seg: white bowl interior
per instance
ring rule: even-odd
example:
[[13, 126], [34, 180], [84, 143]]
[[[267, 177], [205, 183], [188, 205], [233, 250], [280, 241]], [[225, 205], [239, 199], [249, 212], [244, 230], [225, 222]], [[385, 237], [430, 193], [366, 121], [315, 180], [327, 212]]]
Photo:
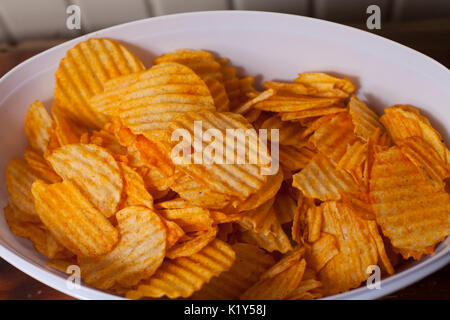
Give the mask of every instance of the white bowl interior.
[[[357, 95], [364, 100], [381, 115], [383, 108], [396, 104], [410, 104], [420, 109], [448, 143], [450, 116], [449, 106], [450, 96], [450, 71], [426, 56], [388, 40], [351, 28], [311, 18], [271, 13], [235, 11], [216, 11], [166, 16], [142, 20], [114, 27], [78, 38], [51, 49], [34, 57], [15, 68], [0, 80], [0, 207], [5, 207], [8, 197], [5, 185], [5, 166], [12, 157], [21, 157], [26, 146], [26, 139], [23, 128], [24, 117], [28, 106], [37, 99], [41, 100], [47, 107], [51, 107], [54, 85], [54, 73], [66, 51], [77, 43], [91, 37], [108, 37], [122, 42], [149, 67], [153, 58], [162, 53], [181, 48], [206, 49], [229, 59], [241, 74], [255, 75], [259, 85], [265, 80], [292, 80], [298, 72], [319, 71], [349, 77], [358, 87]], [[0, 255], [18, 268], [41, 281], [70, 295], [80, 298], [109, 299], [114, 296], [84, 287], [75, 291], [66, 287], [63, 273], [44, 270], [46, 259], [35, 251], [28, 241], [11, 235], [2, 215], [0, 221]], [[375, 298], [403, 287], [423, 277], [448, 263], [450, 259], [449, 246], [447, 242], [441, 244], [433, 256], [426, 257], [406, 270], [382, 281], [382, 290], [370, 290], [363, 287], [331, 298]]]

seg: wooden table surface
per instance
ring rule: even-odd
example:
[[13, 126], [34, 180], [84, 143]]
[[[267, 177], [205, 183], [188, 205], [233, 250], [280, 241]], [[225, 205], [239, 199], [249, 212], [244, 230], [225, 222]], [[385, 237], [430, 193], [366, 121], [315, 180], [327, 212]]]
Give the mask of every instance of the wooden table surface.
[[[449, 68], [450, 63], [450, 23], [450, 19], [432, 20], [428, 21], [400, 23], [387, 23], [382, 25], [382, 29], [373, 33], [378, 34], [404, 44], [430, 56]], [[0, 299], [73, 299], [49, 287], [30, 277], [0, 258]], [[388, 296], [383, 299], [450, 299], [450, 265], [447, 266], [422, 280], [410, 286]], [[22, 61], [61, 41], [55, 41], [38, 41], [28, 42], [15, 47], [0, 47], [0, 76]], [[364, 30], [364, 26], [356, 25], [355, 26]]]

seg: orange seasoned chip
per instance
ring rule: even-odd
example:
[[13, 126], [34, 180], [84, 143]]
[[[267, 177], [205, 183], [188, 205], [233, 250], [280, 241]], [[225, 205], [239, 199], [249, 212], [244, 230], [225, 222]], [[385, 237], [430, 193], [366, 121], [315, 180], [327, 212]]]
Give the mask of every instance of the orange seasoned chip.
[[379, 119], [378, 115], [372, 110], [362, 101], [358, 99], [354, 94], [350, 99], [348, 106], [349, 106], [349, 113], [351, 116], [354, 127], [354, 131], [357, 136], [365, 141], [371, 136], [374, 131], [378, 128], [383, 132], [384, 128]]
[[[210, 214], [209, 210], [202, 208], [193, 206], [188, 204], [188, 206], [184, 208], [168, 208], [159, 210], [160, 215], [166, 219], [174, 222], [178, 224], [185, 232], [204, 231], [212, 228], [213, 222], [214, 222]], [[164, 202], [158, 204], [160, 208], [164, 206]]]
[[256, 246], [244, 243], [234, 243], [232, 248], [236, 255], [236, 260], [229, 270], [222, 273], [217, 277], [212, 278], [210, 282], [203, 285], [200, 291], [193, 293], [192, 299], [220, 299], [227, 300], [236, 299], [249, 288], [258, 281], [262, 273], [276, 263], [272, 256]]
[[281, 119], [284, 121], [292, 121], [305, 119], [322, 116], [331, 115], [342, 113], [346, 113], [348, 110], [347, 108], [340, 106], [330, 106], [328, 107], [322, 107], [318, 108], [299, 111], [291, 112], [280, 112]]
[[382, 229], [384, 235], [388, 237], [395, 248], [400, 249], [405, 258], [412, 256], [417, 259], [423, 254], [432, 252], [435, 245], [446, 238], [450, 233], [450, 219], [448, 213], [450, 209], [450, 196], [444, 189], [436, 190], [433, 184], [424, 175], [402, 152], [398, 147], [393, 147], [386, 151], [376, 153], [370, 180], [370, 197], [376, 216], [376, 220]]
[[[298, 148], [291, 146], [279, 146], [279, 162], [284, 170], [287, 170], [292, 173], [296, 172], [306, 167], [311, 161], [316, 154], [316, 152], [308, 147], [304, 147]], [[274, 159], [276, 157], [273, 155]]]
[[347, 206], [352, 208], [355, 213], [361, 218], [367, 220], [375, 220], [375, 213], [372, 205], [370, 199], [369, 194], [363, 191], [358, 192], [342, 192], [341, 194], [342, 198], [342, 202], [346, 204]]
[[394, 269], [385, 248], [384, 242], [381, 236], [377, 223], [374, 221], [370, 221], [368, 222], [369, 230], [373, 239], [375, 240], [379, 256], [379, 258], [383, 267], [386, 272], [390, 275], [394, 274]]
[[107, 122], [107, 118], [93, 109], [88, 102], [91, 97], [102, 92], [105, 84], [109, 79], [144, 70], [143, 64], [120, 43], [106, 39], [89, 39], [89, 40], [79, 43], [68, 51], [65, 57], [61, 60], [59, 68], [55, 74], [56, 80], [56, 85], [54, 93], [55, 100], [68, 117], [90, 128], [100, 128]]
[[48, 185], [41, 180], [37, 180], [33, 185], [31, 190], [35, 203], [36, 211], [43, 223], [57, 240], [61, 244], [74, 253], [85, 256], [98, 256], [109, 252], [118, 240], [118, 235], [117, 231], [111, 224], [83, 195], [78, 189], [75, 184], [68, 180], [58, 183]]
[[24, 152], [24, 158], [30, 168], [36, 172], [39, 176], [47, 181], [52, 183], [61, 181], [61, 179], [42, 156], [34, 151], [30, 148], [27, 148]]
[[150, 209], [153, 209], [153, 199], [150, 193], [146, 190], [144, 182], [142, 177], [134, 170], [125, 164], [120, 162], [119, 163], [124, 182], [124, 186], [123, 187], [125, 197], [123, 206], [144, 206]]
[[182, 257], [172, 260], [167, 258], [154, 275], [140, 283], [135, 290], [130, 290], [126, 296], [133, 299], [138, 299], [142, 297], [146, 297], [157, 298], [165, 296], [172, 298], [187, 298], [202, 287], [202, 285], [210, 281], [212, 277], [217, 276], [231, 267], [235, 260], [235, 253], [230, 245], [220, 240], [216, 239], [200, 251], [188, 257]]
[[[185, 158], [177, 161], [172, 150], [172, 160], [178, 163], [179, 169], [212, 190], [222, 194], [227, 194], [239, 199], [244, 200], [262, 188], [268, 179], [264, 172], [268, 170], [271, 159], [267, 149], [258, 142], [258, 137], [256, 132], [244, 117], [228, 113], [222, 113], [206, 111], [196, 112], [189, 112], [179, 116], [170, 126], [171, 133], [181, 129], [186, 131], [193, 142], [195, 124], [201, 122], [204, 129], [215, 128], [220, 135], [217, 142], [222, 149], [214, 152], [202, 152], [200, 164], [195, 163], [192, 154], [185, 163]], [[210, 144], [205, 141], [201, 141], [204, 150]], [[179, 146], [179, 142], [170, 142], [174, 147]], [[223, 146], [225, 137], [230, 142]], [[238, 147], [242, 150], [242, 154], [238, 154]], [[233, 159], [229, 159], [228, 155], [232, 155]], [[231, 140], [230, 133], [234, 135]], [[216, 162], [216, 156], [220, 157]], [[235, 139], [239, 142], [234, 144]], [[187, 145], [190, 149], [192, 144]]]
[[149, 209], [142, 207], [132, 206], [121, 210], [116, 215], [120, 236], [120, 240], [112, 251], [101, 257], [89, 258], [80, 258], [79, 261], [84, 280], [88, 284], [101, 289], [107, 289], [112, 287], [116, 283], [123, 286], [128, 287], [135, 285], [141, 280], [152, 276], [163, 262], [166, 249], [166, 229], [162, 221], [156, 213]]
[[380, 119], [383, 124], [384, 124], [392, 139], [396, 143], [402, 139], [415, 136], [421, 137], [434, 148], [444, 162], [448, 165], [450, 161], [450, 152], [444, 143], [441, 136], [431, 125], [427, 118], [421, 115], [418, 110], [410, 106], [397, 105], [386, 109], [385, 110], [385, 114]]
[[51, 112], [55, 122], [54, 132], [58, 141], [58, 144], [61, 146], [68, 144], [72, 144], [79, 143], [82, 135], [88, 132], [88, 129], [82, 126], [77, 124], [66, 115], [59, 105], [55, 103], [52, 108]]
[[306, 213], [307, 233], [307, 241], [312, 243], [318, 241], [321, 235], [321, 234], [323, 215], [323, 207], [321, 206], [313, 206], [309, 207]]
[[17, 208], [26, 214], [36, 216], [33, 199], [31, 192], [32, 184], [38, 179], [45, 179], [38, 174], [38, 173], [31, 169], [29, 165], [23, 160], [19, 159], [13, 159], [6, 165], [6, 186], [12, 202]]
[[[277, 116], [272, 116], [263, 122], [260, 129], [267, 129], [268, 131], [272, 129], [279, 129], [278, 143], [281, 145], [287, 145], [292, 146], [298, 149], [306, 145], [307, 141], [303, 135], [304, 128], [301, 127], [299, 123], [283, 121]], [[273, 136], [268, 133], [268, 140]]]
[[353, 126], [351, 118], [347, 113], [341, 113], [319, 127], [314, 133], [312, 137], [312, 141], [316, 148], [331, 160], [334, 165], [338, 165], [339, 162], [345, 154], [349, 146], [353, 145], [357, 141], [357, 137], [353, 134]]
[[341, 203], [330, 201], [322, 204], [323, 208], [323, 232], [333, 235], [336, 239], [339, 253], [326, 263], [320, 271], [319, 276], [320, 280], [323, 284], [324, 291], [327, 295], [339, 293], [357, 287], [371, 275], [367, 272], [367, 268], [372, 265], [376, 265], [378, 260], [378, 255], [377, 246], [374, 240], [371, 236], [367, 221], [360, 218], [349, 208]]
[[293, 221], [295, 215], [297, 211], [297, 205], [295, 200], [287, 193], [280, 190], [276, 197], [274, 204], [274, 209], [280, 224], [284, 224]]
[[5, 217], [8, 216], [8, 219], [12, 221], [31, 223], [38, 224], [41, 222], [39, 216], [37, 215], [27, 213], [19, 209], [11, 200], [8, 201], [8, 205], [4, 208], [5, 213]]
[[5, 219], [12, 233], [18, 236], [22, 237], [27, 238], [32, 242], [35, 249], [39, 252], [45, 256], [49, 258], [53, 258], [63, 251], [64, 247], [59, 244], [52, 235], [46, 230], [42, 224], [38, 224], [17, 220], [17, 213], [14, 213], [15, 209], [9, 205], [4, 209]]
[[180, 241], [171, 247], [166, 253], [166, 257], [170, 259], [175, 259], [181, 257], [186, 257], [191, 256], [196, 253], [200, 251], [216, 238], [218, 230], [217, 225], [204, 231], [199, 231], [195, 233], [192, 237], [190, 237], [185, 241]]
[[302, 279], [307, 264], [303, 258], [302, 260], [289, 267], [289, 268], [271, 278], [263, 279], [260, 280], [241, 295], [240, 299], [247, 300], [280, 300], [289, 296], [299, 285]]
[[92, 108], [98, 112], [110, 118], [119, 116], [123, 125], [128, 128], [135, 134], [143, 134], [150, 138], [161, 139], [161, 135], [166, 131], [171, 121], [184, 112], [205, 110], [215, 110], [214, 101], [208, 88], [203, 80], [187, 67], [176, 63], [163, 63], [154, 66], [150, 69], [135, 75], [136, 81], [129, 86], [121, 88], [108, 90], [93, 97], [90, 101]]
[[338, 243], [335, 236], [331, 234], [326, 233], [322, 232], [319, 237], [308, 249], [306, 255], [306, 259], [309, 266], [318, 272], [334, 257], [339, 254], [339, 250]]
[[347, 172], [335, 168], [333, 164], [323, 155], [319, 153], [312, 160], [303, 170], [293, 176], [293, 186], [301, 190], [306, 197], [315, 198], [325, 201], [330, 200], [338, 200], [341, 198], [340, 191], [345, 191], [352, 192], [357, 190], [357, 187], [351, 176]]
[[56, 149], [47, 159], [51, 164], [54, 170], [64, 179], [72, 179], [74, 184], [78, 186], [91, 202], [107, 217], [113, 215], [119, 203], [123, 186], [122, 178], [119, 166], [109, 152], [102, 148], [91, 144], [72, 144]]
[[261, 275], [260, 280], [270, 279], [275, 277], [279, 274], [285, 271], [295, 264], [298, 263], [305, 253], [305, 248], [298, 246], [288, 253], [281, 259], [275, 264], [269, 268]]
[[301, 84], [309, 88], [313, 88], [317, 91], [316, 95], [328, 97], [338, 96], [339, 97], [346, 97], [355, 90], [354, 85], [346, 78], [340, 78], [334, 77], [325, 73], [300, 73], [296, 79], [294, 79], [294, 83]]
[[444, 179], [449, 176], [448, 168], [443, 160], [430, 144], [428, 144], [422, 137], [413, 136], [396, 142], [400, 145], [400, 149], [405, 156], [414, 164], [435, 187], [436, 189], [440, 190], [444, 188]]
[[214, 105], [215, 105], [217, 111], [224, 112], [229, 110], [229, 101], [224, 85], [218, 80], [209, 76], [207, 77], [202, 78], [209, 90], [214, 101]]
[[315, 97], [300, 95], [283, 95], [278, 93], [271, 97], [255, 104], [254, 107], [257, 109], [274, 112], [292, 113], [314, 109], [322, 109], [339, 104], [340, 99], [334, 98], [325, 98]]
[[32, 104], [31, 104], [26, 114], [25, 121], [25, 132], [31, 147], [34, 150], [41, 155], [44, 154], [47, 149], [50, 139], [50, 132], [52, 125], [52, 119], [43, 105], [40, 101], [36, 101]]

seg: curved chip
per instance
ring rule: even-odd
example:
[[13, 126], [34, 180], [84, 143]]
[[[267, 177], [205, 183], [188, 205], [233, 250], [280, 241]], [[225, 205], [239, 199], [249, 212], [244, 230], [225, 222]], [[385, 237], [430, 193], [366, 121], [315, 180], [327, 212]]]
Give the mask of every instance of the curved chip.
[[51, 112], [55, 122], [54, 132], [60, 146], [68, 144], [72, 144], [79, 143], [82, 135], [88, 132], [88, 129], [82, 126], [77, 124], [66, 115], [59, 105], [55, 103], [52, 108]]
[[306, 268], [306, 263], [304, 259], [301, 260], [284, 271], [270, 278], [260, 280], [242, 294], [240, 298], [243, 300], [280, 300], [287, 297], [299, 286]]
[[[348, 207], [340, 203], [330, 201], [322, 204], [323, 210], [323, 224], [322, 231], [332, 235], [336, 238], [339, 253], [326, 263], [320, 271], [319, 276], [320, 280], [323, 284], [325, 294], [330, 295], [349, 290], [357, 287], [371, 275], [367, 272], [367, 268], [372, 265], [376, 265], [378, 261], [378, 254], [376, 242], [371, 236], [367, 221], [360, 218]], [[314, 257], [314, 260], [319, 261], [319, 257]], [[322, 252], [318, 250], [318, 255]]]
[[444, 189], [436, 190], [432, 183], [423, 174], [401, 151], [398, 147], [393, 147], [386, 151], [377, 153], [373, 164], [370, 182], [370, 199], [376, 215], [376, 220], [382, 229], [384, 235], [388, 237], [395, 248], [402, 250], [402, 255], [407, 259], [410, 255], [418, 259], [423, 254], [432, 252], [435, 245], [446, 238], [450, 233], [450, 196]]
[[72, 179], [74, 184], [77, 185], [90, 201], [107, 217], [109, 217], [114, 214], [119, 203], [123, 186], [123, 183], [120, 170], [118, 165], [110, 153], [104, 149], [95, 145], [89, 144], [70, 144], [57, 149], [50, 155], [47, 158], [58, 175], [65, 179]]
[[153, 276], [145, 280], [139, 284], [136, 290], [132, 290], [127, 293], [126, 297], [134, 299], [145, 297], [159, 298], [165, 296], [172, 298], [187, 298], [202, 287], [202, 285], [210, 281], [212, 277], [217, 276], [231, 267], [235, 260], [235, 253], [230, 245], [216, 238], [215, 240], [198, 252], [189, 257], [182, 257], [172, 260], [166, 259], [162, 265]]
[[196, 232], [191, 239], [189, 239], [186, 241], [180, 241], [171, 247], [166, 253], [166, 257], [170, 259], [175, 259], [181, 257], [186, 257], [191, 256], [206, 247], [210, 242], [214, 240], [216, 236], [218, 231], [218, 226], [213, 226], [209, 230]]
[[13, 159], [6, 165], [6, 186], [12, 202], [20, 210], [27, 214], [36, 216], [33, 199], [31, 192], [32, 184], [38, 179], [42, 178], [35, 171], [31, 169], [25, 161], [21, 159]]
[[49, 182], [55, 183], [61, 181], [61, 179], [56, 173], [50, 166], [43, 156], [42, 156], [31, 149], [27, 148], [24, 152], [24, 158], [30, 168], [40, 175], [40, 177]]
[[[185, 130], [193, 143], [196, 131], [195, 129], [199, 122], [204, 130], [214, 129], [215, 147], [219, 148], [210, 152], [202, 152], [202, 160], [199, 165], [194, 158], [186, 163], [180, 163], [178, 168], [213, 191], [223, 194], [227, 194], [242, 200], [261, 189], [269, 177], [263, 174], [270, 169], [267, 163], [271, 161], [267, 148], [258, 143], [259, 139], [256, 132], [244, 117], [229, 113], [222, 113], [206, 111], [200, 111], [195, 113], [191, 112], [180, 115], [170, 126], [171, 134], [178, 130]], [[210, 147], [208, 141], [201, 141], [203, 151]], [[170, 141], [173, 147], [177, 146], [178, 142]], [[171, 159], [175, 162], [181, 162]], [[228, 155], [232, 156], [231, 160]]]
[[[304, 129], [299, 123], [283, 121], [277, 116], [272, 116], [264, 121], [261, 126], [261, 129], [268, 129], [266, 130], [275, 129], [279, 129], [279, 139], [278, 141], [280, 145], [289, 145], [294, 147], [298, 149], [306, 145], [307, 141], [303, 135]], [[270, 139], [271, 135], [268, 134], [268, 138]]]
[[116, 215], [120, 236], [120, 240], [111, 252], [101, 257], [93, 258], [81, 258], [79, 261], [83, 277], [86, 283], [97, 288], [104, 289], [109, 289], [116, 283], [125, 287], [130, 287], [137, 284], [141, 280], [152, 276], [163, 262], [166, 249], [166, 229], [162, 221], [156, 213], [147, 208], [135, 206], [131, 206], [121, 210]]
[[153, 198], [150, 194], [145, 187], [143, 179], [137, 172], [130, 167], [123, 163], [119, 161], [119, 165], [121, 169], [122, 175], [124, 179], [124, 186], [123, 186], [125, 198], [124, 206], [143, 206], [153, 210]]
[[79, 43], [68, 51], [65, 57], [61, 60], [59, 68], [55, 74], [56, 80], [56, 85], [54, 93], [55, 100], [70, 118], [90, 128], [100, 128], [107, 122], [107, 118], [102, 114], [96, 111], [90, 107], [88, 102], [91, 97], [102, 92], [106, 81], [113, 78], [144, 70], [143, 64], [123, 46], [119, 43], [108, 39], [92, 39]]
[[98, 112], [110, 117], [119, 116], [123, 125], [128, 128], [135, 134], [142, 134], [152, 138], [156, 138], [168, 129], [168, 125], [180, 114], [191, 111], [208, 110], [215, 110], [214, 102], [210, 92], [204, 81], [189, 68], [181, 64], [168, 62], [155, 65], [151, 69], [135, 74], [136, 80], [130, 86], [114, 88], [97, 95], [90, 100], [91, 107]]
[[302, 84], [317, 91], [315, 95], [328, 97], [329, 96], [347, 97], [351, 93], [355, 90], [355, 86], [346, 78], [340, 78], [334, 77], [325, 73], [300, 73], [296, 79], [294, 79], [294, 83]]
[[31, 191], [33, 195], [37, 213], [44, 224], [56, 239], [60, 243], [74, 253], [85, 256], [98, 256], [109, 252], [118, 240], [118, 235], [117, 231], [111, 224], [89, 201], [69, 179], [62, 182], [48, 185], [41, 180], [37, 180], [33, 185]]
[[350, 99], [348, 104], [349, 110], [349, 114], [351, 115], [354, 128], [354, 132], [357, 136], [365, 141], [368, 139], [377, 128], [381, 128], [380, 129], [383, 134], [384, 127], [381, 123], [377, 114], [367, 106], [364, 102], [360, 100], [354, 95]]
[[52, 120], [49, 114], [43, 105], [40, 101], [36, 101], [28, 108], [25, 119], [25, 124], [24, 126], [27, 137], [31, 147], [40, 154], [44, 154], [47, 149], [50, 139], [50, 131], [52, 127]]
[[240, 295], [257, 282], [264, 271], [276, 263], [272, 256], [256, 246], [244, 243], [234, 243], [232, 248], [236, 255], [236, 260], [229, 270], [222, 273], [217, 277], [212, 278], [210, 282], [203, 285], [200, 291], [193, 293], [192, 299], [210, 300], [215, 299], [228, 300], [239, 299]]
[[319, 153], [312, 160], [303, 170], [293, 176], [293, 186], [301, 190], [306, 197], [316, 198], [323, 201], [332, 200], [339, 200], [341, 197], [340, 191], [346, 191], [353, 192], [357, 190], [357, 186], [350, 175], [345, 171], [336, 169], [332, 163], [323, 155]]
[[[159, 211], [160, 215], [166, 219], [174, 222], [178, 224], [186, 232], [202, 231], [207, 230], [211, 228], [214, 222], [210, 215], [209, 210], [202, 208], [190, 205], [185, 208], [176, 208], [160, 209]], [[159, 203], [160, 207], [162, 204], [164, 207], [164, 203]]]

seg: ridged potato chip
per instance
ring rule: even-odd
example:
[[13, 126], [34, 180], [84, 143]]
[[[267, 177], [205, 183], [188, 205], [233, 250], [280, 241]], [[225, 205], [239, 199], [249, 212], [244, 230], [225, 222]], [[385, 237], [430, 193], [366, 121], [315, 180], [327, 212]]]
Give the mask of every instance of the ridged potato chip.
[[17, 212], [13, 212], [16, 210], [9, 204], [4, 210], [4, 216], [7, 223], [12, 233], [18, 236], [22, 237], [27, 238], [32, 242], [35, 249], [42, 254], [50, 259], [53, 258], [63, 251], [64, 251], [64, 247], [60, 245], [50, 233], [46, 230], [42, 224], [37, 224], [24, 221], [17, 220]]
[[206, 247], [209, 243], [215, 239], [218, 231], [218, 227], [214, 226], [209, 228], [208, 230], [195, 232], [192, 236], [188, 235], [186, 241], [181, 241], [181, 239], [168, 250], [165, 256], [170, 259], [175, 259], [181, 257], [186, 257], [191, 256]]
[[298, 148], [291, 146], [279, 146], [279, 162], [282, 168], [291, 172], [292, 173], [299, 171], [299, 170], [307, 167], [316, 154], [315, 151], [307, 147], [302, 147]]
[[332, 76], [325, 73], [300, 73], [296, 79], [294, 79], [294, 83], [302, 84], [310, 89], [311, 88], [315, 89], [318, 92], [314, 95], [329, 97], [346, 97], [355, 90], [354, 86], [348, 79], [344, 78], [337, 78]]
[[274, 112], [284, 112], [282, 113], [291, 112], [297, 112], [314, 109], [321, 109], [336, 105], [340, 102], [340, 99], [334, 98], [323, 98], [289, 94], [291, 95], [283, 95], [278, 93], [273, 96], [267, 99], [257, 103], [253, 106], [257, 109]]
[[93, 96], [102, 92], [106, 81], [113, 78], [144, 70], [143, 64], [123, 46], [119, 43], [108, 39], [90, 39], [76, 45], [68, 51], [65, 57], [61, 60], [59, 68], [55, 74], [56, 80], [56, 85], [54, 93], [55, 100], [70, 118], [90, 128], [100, 128], [107, 122], [107, 118], [102, 114], [95, 111], [89, 104], [89, 99]]
[[[378, 255], [377, 246], [374, 240], [371, 236], [367, 221], [360, 218], [349, 208], [342, 204], [335, 202], [326, 202], [322, 204], [323, 208], [323, 232], [333, 235], [336, 239], [339, 253], [326, 263], [320, 271], [319, 276], [320, 280], [323, 284], [324, 291], [327, 295], [342, 292], [357, 287], [371, 275], [367, 272], [367, 268], [371, 265], [376, 265], [378, 261]], [[317, 260], [319, 258], [312, 258]]]
[[52, 120], [49, 114], [43, 105], [40, 101], [35, 101], [28, 109], [26, 115], [24, 129], [31, 147], [38, 153], [42, 155], [46, 152], [50, 139], [50, 132], [52, 125]]
[[54, 132], [58, 141], [59, 147], [68, 144], [73, 144], [80, 143], [80, 139], [83, 134], [88, 132], [88, 129], [82, 126], [77, 124], [66, 115], [59, 105], [55, 103], [52, 108], [51, 112], [54, 119], [55, 125]]
[[446, 238], [450, 233], [450, 218], [448, 214], [450, 210], [450, 196], [444, 189], [436, 190], [432, 183], [423, 174], [401, 151], [398, 147], [393, 147], [388, 150], [376, 154], [372, 170], [370, 182], [370, 197], [376, 216], [376, 221], [381, 227], [384, 235], [388, 237], [395, 248], [401, 249], [402, 254], [406, 259], [410, 256], [418, 259], [421, 254], [430, 253], [435, 245]]
[[334, 257], [339, 254], [339, 250], [338, 243], [334, 235], [322, 232], [317, 240], [313, 244], [309, 246], [306, 255], [306, 259], [309, 266], [318, 272]]
[[228, 111], [229, 109], [229, 101], [224, 85], [218, 80], [209, 76], [202, 78], [209, 90], [214, 101], [214, 105], [215, 105], [217, 111], [224, 112]]
[[145, 187], [144, 180], [135, 170], [123, 163], [119, 162], [119, 166], [122, 174], [124, 183], [123, 190], [125, 197], [123, 205], [126, 206], [143, 206], [153, 210], [153, 196], [149, 193]]
[[277, 217], [279, 221], [282, 225], [286, 223], [292, 222], [297, 211], [297, 204], [295, 200], [288, 194], [287, 194], [282, 188], [275, 198], [274, 207]]
[[[298, 149], [305, 145], [306, 145], [307, 141], [303, 135], [303, 131], [305, 130], [299, 123], [282, 121], [278, 116], [272, 116], [263, 122], [260, 129], [265, 129], [269, 130], [274, 129], [279, 129], [279, 136], [278, 143], [281, 145], [289, 145], [297, 148]], [[272, 136], [268, 134], [268, 140]]]
[[302, 279], [307, 264], [303, 258], [302, 260], [289, 267], [288, 269], [270, 278], [260, 280], [241, 295], [240, 299], [247, 300], [280, 300], [285, 298], [291, 294], [299, 285]]
[[12, 202], [18, 209], [29, 215], [37, 216], [34, 206], [33, 198], [31, 192], [32, 184], [38, 179], [45, 179], [38, 174], [38, 173], [31, 169], [29, 165], [22, 159], [13, 159], [6, 165], [6, 186]]
[[103, 256], [94, 258], [80, 258], [79, 262], [83, 276], [86, 283], [97, 288], [104, 289], [109, 289], [116, 283], [123, 286], [128, 287], [135, 285], [141, 280], [152, 276], [162, 263], [166, 252], [166, 229], [163, 223], [157, 214], [151, 210], [147, 208], [136, 206], [131, 206], [117, 212], [116, 216], [118, 223], [118, 227], [120, 234], [120, 240], [112, 251]]
[[[209, 210], [203, 208], [197, 207], [191, 205], [185, 208], [167, 208], [159, 210], [160, 215], [166, 219], [172, 221], [176, 223], [186, 232], [204, 231], [211, 228], [214, 222], [210, 214]], [[159, 207], [164, 206], [164, 203], [159, 203]]]
[[44, 157], [34, 151], [30, 148], [27, 148], [24, 152], [24, 158], [30, 168], [36, 172], [39, 176], [49, 182], [55, 183], [61, 181], [61, 179], [56, 173], [50, 166]]
[[118, 165], [109, 152], [102, 148], [91, 144], [70, 144], [57, 149], [50, 155], [47, 158], [58, 175], [65, 179], [72, 179], [74, 184], [77, 185], [90, 201], [107, 217], [109, 217], [114, 214], [119, 203], [123, 186], [122, 176]]
[[52, 184], [48, 185], [41, 180], [37, 180], [33, 185], [31, 191], [33, 195], [36, 211], [42, 221], [58, 242], [71, 251], [82, 256], [98, 256], [106, 253], [111, 250], [118, 240], [118, 232], [111, 224], [83, 195], [73, 182], [66, 180], [60, 183]]
[[151, 138], [157, 138], [167, 130], [169, 125], [179, 114], [190, 111], [215, 110], [214, 102], [209, 90], [204, 81], [186, 66], [175, 63], [161, 63], [148, 70], [136, 74], [136, 81], [129, 86], [104, 92], [93, 97], [90, 101], [91, 106], [98, 112], [110, 117], [119, 116], [123, 125], [128, 128], [135, 134], [143, 134]]
[[340, 106], [334, 106], [319, 108], [305, 110], [292, 112], [281, 112], [280, 114], [282, 121], [293, 121], [297, 120], [300, 121], [303, 119], [328, 115], [332, 115], [340, 113], [344, 113], [348, 112], [348, 109], [344, 107], [339, 105]]
[[285, 255], [275, 264], [269, 268], [263, 273], [259, 279], [262, 280], [273, 278], [279, 274], [285, 271], [295, 264], [298, 263], [305, 253], [305, 248], [301, 246], [298, 246]]
[[435, 187], [436, 189], [440, 190], [444, 189], [444, 179], [449, 176], [449, 172], [448, 167], [436, 151], [423, 138], [415, 136], [400, 140], [396, 143], [400, 144], [400, 149], [405, 156], [414, 164]]
[[345, 171], [336, 169], [332, 163], [323, 154], [317, 154], [303, 170], [293, 176], [293, 186], [301, 190], [306, 197], [316, 198], [323, 201], [332, 200], [339, 200], [341, 197], [340, 191], [345, 191], [352, 192], [357, 190], [357, 186], [350, 175]]
[[276, 263], [271, 255], [254, 245], [243, 243], [234, 243], [232, 248], [235, 253], [236, 257], [235, 261], [229, 270], [221, 273], [219, 276], [212, 278], [210, 282], [203, 285], [200, 291], [195, 292], [192, 297], [194, 299], [219, 299], [224, 300], [239, 299], [240, 295], [257, 282], [262, 274], [270, 267]]
[[166, 259], [153, 276], [141, 282], [135, 290], [131, 290], [127, 293], [126, 297], [134, 299], [145, 297], [159, 298], [165, 296], [172, 298], [187, 298], [202, 287], [202, 285], [210, 281], [212, 277], [217, 276], [231, 267], [235, 260], [235, 253], [230, 245], [220, 240], [216, 239], [200, 251], [189, 257], [182, 257], [172, 260]]
[[354, 133], [360, 138], [366, 141], [373, 132], [378, 128], [382, 131], [384, 131], [384, 128], [379, 119], [378, 115], [372, 110], [362, 101], [358, 99], [354, 94], [350, 99], [348, 104], [349, 110], [354, 127]]
[[332, 118], [332, 119], [321, 126], [315, 131], [312, 137], [312, 142], [319, 151], [330, 159], [334, 165], [338, 165], [339, 162], [345, 154], [348, 147], [354, 144], [357, 140], [357, 138], [353, 132], [353, 128], [354, 128], [351, 117], [346, 113], [341, 113]]
[[[264, 168], [268, 169], [267, 165], [263, 164], [264, 160], [271, 161], [266, 147], [258, 146], [258, 139], [255, 131], [251, 129], [251, 125], [241, 116], [236, 117], [229, 113], [220, 113], [207, 111], [185, 113], [177, 118], [170, 126], [170, 132], [180, 129], [187, 130], [193, 142], [193, 139], [195, 122], [200, 120], [204, 129], [215, 128], [222, 134], [222, 138], [226, 136], [226, 129], [238, 129], [248, 138], [243, 141], [243, 145], [245, 154], [241, 159], [237, 153], [238, 143], [231, 144], [227, 143], [223, 146], [225, 140], [218, 141], [223, 151], [222, 155], [224, 160], [226, 153], [232, 154], [236, 163], [232, 165], [227, 164], [223, 161], [214, 161], [206, 152], [201, 153], [203, 154], [202, 164], [191, 163], [187, 164], [182, 164], [178, 166], [184, 172], [214, 191], [224, 194], [228, 194], [238, 199], [244, 200], [251, 194], [256, 192], [263, 187], [267, 180], [267, 175], [263, 175]], [[254, 165], [249, 160], [252, 156], [257, 158]], [[201, 141], [204, 149], [208, 147], [207, 142]], [[244, 164], [238, 164], [240, 159]], [[172, 142], [173, 146], [177, 144]], [[242, 143], [240, 139], [238, 141]]]
[[384, 124], [392, 139], [396, 144], [399, 140], [414, 136], [421, 137], [434, 148], [444, 162], [448, 165], [450, 161], [450, 152], [444, 143], [441, 136], [431, 125], [427, 118], [421, 115], [418, 110], [410, 106], [398, 105], [384, 109], [385, 113], [379, 120]]

